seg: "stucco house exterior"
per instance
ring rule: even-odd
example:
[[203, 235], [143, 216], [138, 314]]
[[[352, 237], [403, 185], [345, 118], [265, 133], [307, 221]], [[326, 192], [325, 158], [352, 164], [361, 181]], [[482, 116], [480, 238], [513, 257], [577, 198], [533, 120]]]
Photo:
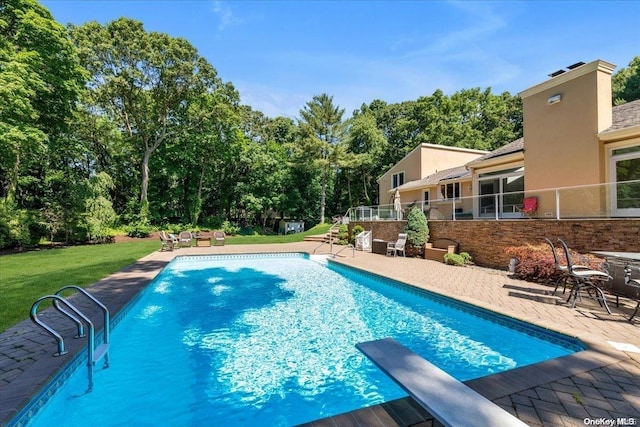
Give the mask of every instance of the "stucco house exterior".
[[380, 192], [380, 204], [389, 204], [397, 187], [401, 192], [402, 203], [427, 200], [431, 199], [435, 200], [439, 197], [423, 179], [428, 178], [437, 184], [441, 179], [447, 179], [453, 177], [459, 172], [466, 174], [465, 164], [488, 153], [487, 151], [469, 149], [422, 143], [415, 148], [377, 180]]
[[[537, 198], [537, 217], [640, 217], [640, 183], [626, 181], [640, 180], [640, 100], [612, 108], [611, 76], [615, 66], [601, 59], [586, 64], [578, 63], [552, 74], [551, 78], [519, 93], [523, 102], [524, 136], [490, 153], [464, 151], [469, 158], [455, 165], [453, 156], [435, 168], [426, 162], [418, 164], [409, 160], [411, 153], [378, 179], [382, 204], [385, 196], [397, 188], [403, 203], [421, 201], [433, 219], [452, 218], [457, 211], [456, 218], [522, 218], [521, 208], [524, 197]], [[417, 147], [428, 156], [437, 156], [428, 143], [426, 147]], [[390, 178], [402, 172], [405, 181]]]

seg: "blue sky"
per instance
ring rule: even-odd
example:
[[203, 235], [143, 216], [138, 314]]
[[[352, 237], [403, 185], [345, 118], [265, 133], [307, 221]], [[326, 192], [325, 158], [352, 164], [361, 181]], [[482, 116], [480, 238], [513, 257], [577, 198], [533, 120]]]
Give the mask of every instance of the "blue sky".
[[334, 103], [346, 109], [346, 117], [363, 103], [378, 99], [391, 103], [417, 99], [440, 89], [447, 94], [473, 87], [491, 87], [494, 93], [506, 91], [515, 94], [547, 79], [547, 74], [576, 62], [603, 59], [624, 68], [640, 52], [640, 1], [430, 1], [220, 1], [206, 0], [190, 1], [42, 0], [60, 23], [80, 24], [94, 20], [103, 24], [123, 16], [142, 21], [148, 31], [157, 31], [188, 39], [216, 69], [223, 80], [232, 82], [240, 94], [242, 103], [273, 117], [279, 115], [298, 117], [300, 109], [315, 95], [326, 93], [334, 97]]

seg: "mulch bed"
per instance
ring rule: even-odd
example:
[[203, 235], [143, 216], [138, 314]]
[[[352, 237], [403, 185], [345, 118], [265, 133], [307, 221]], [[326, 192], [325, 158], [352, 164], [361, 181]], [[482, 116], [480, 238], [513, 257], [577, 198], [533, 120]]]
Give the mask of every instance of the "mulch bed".
[[141, 238], [130, 237], [126, 235], [119, 235], [114, 237], [115, 244], [116, 243], [126, 242], [137, 241], [144, 241], [159, 240], [159, 233], [157, 232], [152, 232], [149, 237]]

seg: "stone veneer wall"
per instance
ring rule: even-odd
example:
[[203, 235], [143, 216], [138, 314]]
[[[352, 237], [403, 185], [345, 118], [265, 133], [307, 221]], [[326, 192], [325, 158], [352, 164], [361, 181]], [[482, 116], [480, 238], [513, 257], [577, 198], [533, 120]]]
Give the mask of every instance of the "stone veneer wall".
[[[543, 238], [547, 237], [554, 241], [557, 237], [562, 238], [571, 248], [583, 253], [593, 250], [624, 251], [640, 252], [640, 219], [551, 220], [547, 219], [531, 219], [527, 220], [507, 220], [493, 221], [487, 220], [429, 221], [430, 241], [439, 238], [450, 238], [460, 243], [460, 250], [471, 254], [476, 264], [493, 268], [506, 269], [510, 258], [504, 251], [506, 247], [522, 245], [526, 243], [535, 244], [544, 243]], [[366, 230], [372, 230], [373, 239], [395, 240], [407, 221], [377, 221], [372, 222], [350, 222], [349, 231], [356, 225], [360, 225]]]

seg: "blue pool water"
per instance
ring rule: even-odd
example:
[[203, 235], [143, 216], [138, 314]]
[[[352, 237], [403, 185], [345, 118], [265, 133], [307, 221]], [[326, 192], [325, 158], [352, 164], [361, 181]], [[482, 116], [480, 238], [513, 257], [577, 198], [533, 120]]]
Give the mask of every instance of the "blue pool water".
[[583, 348], [573, 340], [442, 298], [336, 264], [324, 265], [297, 254], [264, 256], [182, 257], [171, 262], [133, 305], [111, 334], [110, 368], [95, 372], [93, 392], [82, 395], [87, 386], [86, 368], [82, 365], [29, 424], [35, 426], [66, 425], [136, 426], [180, 425], [289, 426], [405, 396], [404, 392], [358, 352], [354, 344], [391, 336], [462, 381], [569, 354]]

